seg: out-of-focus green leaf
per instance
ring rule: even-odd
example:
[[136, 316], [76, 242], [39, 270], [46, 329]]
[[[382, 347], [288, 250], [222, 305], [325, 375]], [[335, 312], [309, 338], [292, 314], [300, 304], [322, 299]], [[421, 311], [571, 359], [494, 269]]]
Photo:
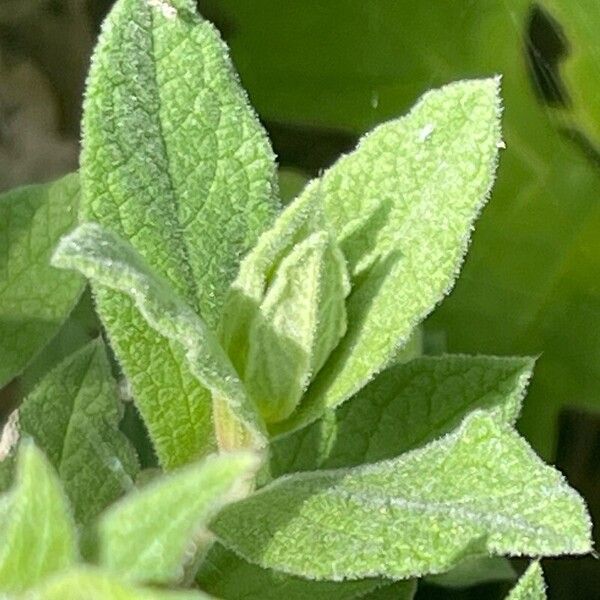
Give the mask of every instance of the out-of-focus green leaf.
[[78, 568], [52, 578], [38, 587], [31, 590], [24, 596], [23, 600], [143, 600], [207, 600], [211, 597], [198, 591], [174, 591], [135, 587], [128, 583], [122, 581], [112, 575], [88, 568]]
[[13, 593], [24, 591], [52, 574], [63, 570], [74, 564], [78, 556], [77, 537], [67, 500], [61, 488], [59, 480], [43, 455], [31, 441], [22, 441], [19, 451], [15, 487], [0, 499], [0, 526], [2, 541], [0, 548], [0, 592]]
[[87, 523], [117, 498], [131, 489], [139, 468], [135, 452], [129, 441], [119, 430], [123, 409], [103, 343], [99, 339], [85, 346], [62, 362], [43, 379], [26, 399], [19, 410], [20, 433], [32, 437], [58, 472], [66, 492], [71, 501], [76, 519], [81, 523]]
[[68, 317], [84, 287], [84, 280], [78, 274], [62, 272], [50, 266], [50, 256], [59, 239], [76, 224], [79, 195], [79, 184], [77, 175], [71, 175], [54, 183], [20, 188], [0, 195], [0, 389], [15, 375], [19, 375], [32, 359], [46, 346]]
[[541, 567], [537, 560], [531, 564], [507, 597], [507, 600], [546, 600], [546, 588]]
[[527, 358], [515, 358], [448, 355], [437, 357], [421, 357], [407, 363], [394, 366], [384, 371], [350, 400], [315, 423], [273, 443], [271, 468], [273, 476], [285, 473], [327, 468], [349, 467], [395, 457], [407, 451], [426, 444], [451, 431], [473, 410], [486, 409], [501, 422], [514, 424], [520, 412], [525, 389], [532, 373], [533, 361]]
[[308, 182], [310, 178], [306, 174], [298, 170], [286, 168], [281, 168], [279, 171], [279, 183], [281, 199], [284, 204], [287, 204], [297, 197]]
[[113, 506], [101, 517], [98, 527], [100, 565], [128, 580], [164, 584], [179, 583], [184, 575], [184, 569], [194, 558], [198, 550], [202, 549], [212, 540], [206, 529], [209, 521], [223, 505], [239, 498], [245, 491], [257, 465], [257, 458], [250, 454], [231, 454], [211, 457], [153, 481], [139, 491], [135, 491]]
[[[447, 352], [541, 355], [520, 426], [537, 449], [550, 457], [554, 446], [557, 413], [565, 403], [600, 408], [600, 288], [600, 239], [597, 234], [600, 227], [600, 46], [596, 38], [600, 22], [600, 4], [595, 0], [499, 0], [416, 3], [411, 0], [331, 1], [308, 0], [293, 6], [272, 0], [256, 0], [250, 4], [231, 0], [202, 0], [222, 15], [232, 33], [229, 40], [236, 65], [260, 115], [271, 122], [319, 125], [359, 133], [406, 110], [421, 91], [453, 79], [502, 74], [505, 111], [503, 127], [506, 144], [493, 197], [477, 226], [470, 255], [454, 292], [436, 312], [427, 329], [445, 337]], [[563, 38], [564, 52], [556, 56], [557, 44], [551, 41], [550, 60], [571, 101], [566, 107], [548, 106], [532, 80], [527, 54], [534, 53], [543, 61], [544, 31], [550, 40]], [[552, 23], [535, 31], [532, 21], [536, 13]], [[306, 32], [310, 32], [311, 43], [306, 45]]]
[[[218, 320], [225, 291], [236, 273], [241, 256], [253, 246], [260, 232], [269, 225], [278, 207], [275, 161], [268, 140], [237, 81], [225, 47], [213, 27], [198, 16], [193, 0], [172, 0], [168, 3], [143, 0], [118, 0], [106, 21], [92, 63], [84, 107], [82, 167], [82, 219], [98, 221], [131, 243], [149, 264], [212, 327]], [[97, 305], [123, 369], [131, 381], [134, 398], [154, 440], [161, 463], [170, 469], [212, 450], [215, 444], [209, 395], [192, 374], [173, 344], [147, 325], [130, 300], [121, 293], [96, 286]]]
[[90, 289], [86, 288], [68, 318], [54, 337], [44, 349], [26, 368], [18, 380], [18, 395], [24, 398], [29, 394], [44, 376], [66, 358], [101, 335], [101, 324], [95, 312]]
[[558, 554], [581, 554], [591, 551], [591, 522], [582, 498], [567, 485], [559, 472], [543, 463], [511, 426], [499, 422], [484, 412], [477, 411], [467, 418], [456, 431], [423, 447], [393, 459], [359, 467], [284, 476], [240, 502], [225, 507], [210, 526], [223, 544], [252, 562], [299, 576], [321, 579], [357, 578], [371, 576], [381, 576], [398, 579], [445, 572], [472, 554], [554, 556]]

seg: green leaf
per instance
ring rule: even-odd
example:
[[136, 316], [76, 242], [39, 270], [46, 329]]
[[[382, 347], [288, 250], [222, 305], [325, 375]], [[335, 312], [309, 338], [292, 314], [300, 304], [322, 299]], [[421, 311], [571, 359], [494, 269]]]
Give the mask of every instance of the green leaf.
[[323, 231], [311, 235], [293, 248], [278, 267], [256, 315], [250, 325], [248, 358], [244, 376], [249, 391], [267, 422], [282, 420], [293, 412], [312, 378], [316, 375], [346, 331], [345, 298], [350, 291], [344, 257], [327, 232]]
[[288, 472], [356, 466], [398, 456], [404, 452], [426, 444], [451, 431], [474, 409], [485, 409], [501, 422], [514, 424], [520, 412], [523, 397], [533, 369], [533, 359], [525, 358], [448, 355], [436, 357], [423, 356], [407, 363], [389, 367], [345, 404], [318, 421], [286, 437], [275, 440], [272, 446], [272, 474], [276, 476]]
[[0, 353], [0, 388], [21, 372], [58, 331], [75, 305], [84, 285], [82, 278], [75, 274], [60, 272], [49, 265], [50, 255], [59, 238], [75, 225], [79, 191], [78, 176], [72, 175], [51, 184], [25, 187], [3, 194], [0, 198], [0, 336], [2, 342]]
[[210, 598], [206, 594], [196, 591], [174, 591], [135, 587], [111, 575], [89, 568], [81, 568], [72, 570], [65, 574], [57, 576], [27, 594], [24, 600], [60, 600], [80, 598], [87, 600], [202, 600]]
[[[98, 221], [129, 241], [151, 266], [211, 327], [217, 324], [225, 293], [238, 268], [239, 258], [253, 246], [260, 232], [269, 224], [278, 208], [275, 161], [267, 139], [236, 78], [225, 47], [214, 28], [198, 16], [192, 0], [155, 1], [141, 0], [119, 0], [107, 19], [92, 63], [84, 110], [82, 168], [82, 219]], [[126, 297], [97, 285], [95, 292], [98, 308], [116, 352], [132, 384], [134, 396], [156, 446], [160, 461], [167, 467], [175, 467], [215, 448], [208, 394], [184, 365], [180, 353], [163, 337], [150, 329]]]
[[74, 510], [77, 521], [87, 523], [127, 490], [131, 489], [139, 468], [135, 452], [129, 441], [119, 430], [123, 409], [103, 343], [99, 340], [90, 343], [66, 359], [46, 375], [21, 406], [19, 419], [21, 433], [32, 437], [58, 472]]
[[378, 127], [360, 142], [355, 152], [342, 158], [318, 180], [308, 186], [302, 196], [318, 196], [348, 262], [353, 281], [353, 290], [347, 304], [349, 331], [309, 391], [298, 412], [273, 430], [279, 432], [297, 428], [317, 418], [325, 409], [337, 406], [356, 392], [389, 363], [415, 327], [450, 290], [467, 248], [470, 230], [491, 188], [500, 142], [498, 80], [475, 80], [455, 83], [426, 94], [407, 116]]
[[360, 597], [361, 600], [412, 600], [415, 596], [417, 589], [417, 584], [416, 580], [409, 580], [405, 581], [398, 581], [384, 585]]
[[546, 588], [541, 567], [538, 561], [534, 561], [530, 565], [517, 584], [511, 591], [507, 597], [507, 600], [545, 600], [547, 596], [545, 592]]
[[53, 573], [64, 570], [76, 562], [78, 554], [76, 533], [67, 502], [57, 477], [43, 455], [31, 441], [23, 441], [19, 449], [16, 481], [12, 490], [2, 498], [1, 522], [2, 542], [0, 549], [0, 592], [16, 593], [36, 584]]
[[[598, 154], [600, 147], [600, 80], [598, 76], [600, 13], [597, 0], [490, 0], [482, 3], [463, 0], [436, 4], [434, 19], [430, 3], [411, 0], [379, 0], [372, 2], [306, 0], [295, 6], [271, 0], [203, 0], [202, 6], [221, 22], [234, 25], [229, 41], [236, 66], [259, 114], [268, 122], [291, 124], [292, 140], [300, 124], [311, 124], [312, 130], [301, 129], [308, 146], [332, 131], [358, 135], [407, 109], [422, 91], [471, 74], [485, 75], [502, 74], [502, 95], [507, 109], [502, 121], [506, 145], [492, 199], [478, 223], [472, 247], [454, 292], [433, 314], [425, 330], [447, 341], [445, 352], [541, 356], [519, 427], [537, 450], [550, 459], [556, 450], [557, 417], [564, 405], [600, 410], [600, 265], [600, 219]], [[551, 79], [558, 78], [569, 96], [568, 107], [555, 108], [543, 103], [528, 66], [531, 16], [540, 10], [556, 22], [568, 47]], [[283, 162], [303, 170], [315, 163], [290, 153], [283, 144], [279, 153]], [[269, 36], [265, 35], [264, 14], [269, 18]], [[312, 44], [306, 44], [306, 32], [311, 32]]]
[[111, 508], [101, 517], [98, 527], [100, 565], [128, 580], [166, 584], [179, 582], [184, 576], [184, 567], [193, 560], [199, 548], [205, 547], [211, 537], [206, 530], [207, 523], [224, 504], [240, 497], [257, 467], [257, 458], [250, 454], [226, 454], [209, 457], [199, 463], [188, 466], [154, 481], [138, 491], [133, 492]]
[[372, 579], [339, 582], [310, 580], [263, 568], [248, 562], [217, 543], [214, 544], [202, 565], [197, 577], [197, 581], [200, 587], [215, 596], [229, 600], [279, 600], [283, 597], [287, 600], [349, 600], [360, 597], [379, 586], [386, 584], [386, 580]]
[[353, 469], [316, 472], [282, 477], [241, 502], [225, 508], [213, 523], [212, 528], [222, 543], [252, 562], [296, 575], [321, 579], [355, 578], [379, 575], [398, 579], [447, 571], [472, 554], [531, 555], [581, 554], [591, 551], [590, 520], [583, 501], [565, 482], [561, 474], [538, 459], [527, 444], [510, 426], [500, 423], [487, 413], [477, 411], [464, 421], [458, 430], [435, 442], [397, 458]]
[[509, 560], [503, 557], [489, 556], [474, 556], [466, 559], [448, 572], [435, 575], [431, 575], [426, 578], [427, 583], [453, 589], [459, 589], [491, 582], [510, 580], [516, 579], [516, 573]]
[[318, 229], [318, 224], [322, 219], [322, 208], [320, 198], [314, 196], [302, 196], [290, 204], [279, 216], [271, 228], [263, 233], [254, 247], [241, 262], [239, 271], [229, 290], [225, 303], [219, 329], [220, 338], [224, 348], [239, 373], [244, 373], [248, 353], [250, 325], [255, 317], [267, 291], [272, 276], [283, 259], [289, 254], [293, 247]]
[[[171, 340], [181, 348], [190, 370], [207, 389], [228, 408], [239, 440], [248, 447], [259, 448], [267, 445], [263, 423], [230, 362], [214, 335], [196, 313], [174, 293], [168, 283], [161, 277], [155, 274], [133, 247], [113, 233], [103, 229], [96, 224], [88, 223], [80, 226], [73, 232], [62, 239], [52, 259], [54, 265], [69, 269], [77, 269], [93, 281], [105, 288], [127, 294], [150, 326], [166, 339]], [[184, 430], [191, 416], [187, 413], [178, 414], [178, 421], [168, 424], [176, 437], [179, 428]], [[150, 418], [151, 423], [163, 423], [162, 407], [160, 412]]]

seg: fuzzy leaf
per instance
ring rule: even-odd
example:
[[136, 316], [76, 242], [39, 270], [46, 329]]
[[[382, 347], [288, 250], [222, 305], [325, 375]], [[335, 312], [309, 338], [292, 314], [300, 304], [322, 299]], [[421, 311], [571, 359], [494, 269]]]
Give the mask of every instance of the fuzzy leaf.
[[197, 591], [174, 591], [135, 587], [108, 574], [88, 568], [73, 569], [66, 574], [57, 576], [35, 589], [26, 594], [24, 600], [60, 600], [80, 598], [87, 600], [204, 600], [211, 597]]
[[329, 468], [349, 467], [395, 457], [407, 451], [423, 445], [451, 431], [474, 409], [486, 409], [501, 422], [514, 424], [520, 412], [522, 400], [533, 369], [533, 359], [523, 358], [448, 355], [436, 357], [420, 357], [408, 363], [393, 366], [383, 372], [351, 399], [335, 411], [329, 411], [324, 418], [286, 437], [276, 440], [272, 445], [272, 474], [276, 476], [284, 473]]
[[386, 580], [372, 578], [361, 580], [338, 582], [309, 580], [264, 568], [248, 562], [216, 542], [211, 549], [198, 574], [197, 581], [200, 587], [217, 597], [229, 600], [278, 600], [282, 598], [289, 600], [349, 600], [360, 597], [379, 586], [387, 584]]
[[[234, 369], [214, 335], [196, 313], [174, 293], [166, 281], [155, 274], [133, 247], [113, 233], [103, 229], [96, 224], [90, 223], [79, 226], [74, 232], [62, 239], [52, 259], [54, 264], [63, 268], [76, 269], [104, 288], [127, 294], [151, 327], [161, 335], [177, 344], [185, 353], [190, 370], [207, 389], [225, 403], [235, 421], [235, 425], [248, 446], [258, 448], [267, 444], [263, 424]], [[177, 428], [191, 416], [186, 413], [170, 426], [176, 435]], [[159, 413], [152, 418], [153, 422], [160, 422], [163, 414]]]
[[99, 340], [90, 343], [69, 357], [48, 373], [24, 402], [19, 411], [20, 432], [34, 438], [58, 473], [73, 507], [77, 522], [87, 523], [117, 498], [132, 487], [139, 468], [135, 451], [128, 440], [119, 430], [123, 409], [103, 343]]
[[18, 456], [16, 481], [12, 490], [2, 498], [2, 544], [0, 548], [0, 592], [11, 593], [20, 592], [36, 584], [51, 574], [65, 569], [75, 563], [78, 554], [76, 533], [67, 502], [57, 477], [43, 455], [31, 441], [23, 441]]
[[[107, 19], [95, 53], [89, 79], [83, 120], [82, 187], [82, 219], [98, 221], [128, 240], [144, 258], [211, 327], [217, 324], [225, 293], [238, 268], [239, 258], [253, 246], [260, 232], [269, 225], [278, 207], [274, 158], [268, 140], [239, 85], [224, 45], [213, 27], [198, 16], [193, 0], [119, 0]], [[145, 323], [127, 297], [96, 285], [96, 302], [117, 354], [131, 382], [134, 395], [164, 466], [175, 467], [215, 448], [208, 393], [191, 374], [178, 351]]]
[[257, 466], [257, 458], [250, 454], [225, 454], [209, 457], [199, 463], [188, 466], [154, 481], [138, 491], [133, 492], [111, 508], [101, 517], [98, 527], [100, 554], [100, 564], [128, 580], [157, 583], [175, 583], [182, 579], [185, 566], [194, 558], [198, 546], [204, 546], [210, 537], [205, 528], [207, 523], [224, 504], [238, 498]]
[[510, 426], [499, 423], [487, 413], [477, 412], [464, 421], [459, 429], [438, 441], [394, 459], [352, 469], [316, 472], [282, 477], [245, 500], [224, 509], [211, 526], [222, 543], [252, 562], [299, 576], [323, 579], [355, 578], [380, 575], [392, 578], [404, 578], [447, 571], [472, 554], [524, 554], [535, 555], [578, 554], [591, 551], [590, 522], [583, 500], [564, 481], [560, 473], [540, 461], [526, 443]]
[[85, 281], [76, 274], [60, 272], [50, 266], [49, 260], [51, 253], [59, 239], [75, 225], [79, 191], [78, 176], [72, 175], [50, 184], [25, 187], [0, 195], [0, 340], [0, 389], [15, 376], [20, 374], [27, 365], [57, 332], [70, 313], [83, 289]]
[[500, 138], [498, 80], [475, 80], [455, 83], [426, 94], [406, 117], [381, 125], [363, 139], [353, 153], [344, 157], [304, 191], [303, 196], [318, 195], [324, 204], [324, 210], [347, 260], [353, 280], [353, 290], [347, 304], [349, 331], [314, 383], [298, 412], [273, 431], [278, 432], [297, 428], [317, 418], [325, 409], [337, 406], [356, 392], [389, 363], [415, 327], [450, 290], [467, 248], [471, 228], [490, 190], [493, 181]]
[[531, 563], [516, 585], [507, 596], [507, 600], [546, 600], [546, 588], [541, 567], [538, 561]]
[[267, 291], [272, 276], [283, 259], [294, 247], [317, 229], [317, 224], [322, 214], [320, 199], [314, 195], [299, 198], [283, 211], [270, 229], [263, 233], [254, 247], [242, 261], [236, 278], [230, 287], [225, 303], [219, 330], [221, 342], [239, 373], [244, 374], [248, 353], [250, 324], [255, 317]]
[[310, 381], [319, 370], [346, 331], [346, 315], [344, 301], [350, 290], [344, 257], [327, 232], [322, 231], [312, 235], [297, 245], [282, 261], [273, 277], [264, 299], [250, 327], [248, 360], [244, 375], [247, 388], [267, 422], [282, 420], [293, 412]]

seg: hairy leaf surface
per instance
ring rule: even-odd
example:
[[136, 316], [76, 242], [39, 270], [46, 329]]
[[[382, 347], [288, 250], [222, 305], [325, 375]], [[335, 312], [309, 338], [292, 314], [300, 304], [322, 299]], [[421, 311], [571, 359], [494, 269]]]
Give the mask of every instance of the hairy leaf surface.
[[[269, 0], [204, 0], [203, 5], [226, 23], [235, 23], [235, 34], [228, 39], [243, 81], [262, 117], [270, 122], [318, 127], [307, 132], [306, 143], [315, 145], [320, 135], [341, 130], [359, 135], [408, 107], [422, 90], [474, 73], [502, 74], [502, 92], [507, 109], [503, 123], [506, 145], [492, 201], [477, 224], [473, 247], [454, 292], [433, 315], [429, 331], [447, 341], [447, 352], [541, 355], [519, 426], [536, 450], [549, 460], [555, 454], [558, 414], [565, 405], [596, 410], [600, 409], [600, 295], [597, 284], [600, 279], [600, 205], [598, 201], [600, 140], [600, 46], [596, 40], [600, 24], [600, 4], [595, 0], [492, 0], [484, 2], [461, 0], [437, 5], [434, 19], [430, 3], [407, 0], [379, 0], [372, 2], [306, 0], [294, 6]], [[539, 88], [556, 85], [568, 99], [567, 106], [545, 104]], [[282, 161], [301, 169], [311, 169], [313, 155], [291, 154], [282, 148]], [[542, 14], [551, 26], [532, 31], [533, 17]], [[542, 68], [542, 76], [532, 77], [532, 56]], [[270, 35], [264, 36], [264, 13], [269, 15]], [[557, 72], [546, 70], [547, 59], [558, 64]], [[316, 43], [306, 44], [306, 31]]]
[[501, 422], [514, 424], [520, 412], [523, 397], [533, 369], [533, 359], [523, 358], [448, 355], [436, 357], [425, 356], [388, 368], [346, 403], [311, 425], [273, 442], [271, 468], [274, 476], [290, 472], [329, 468], [349, 467], [395, 457], [407, 451], [423, 445], [451, 431], [474, 409], [486, 409]]
[[0, 198], [0, 388], [21, 372], [39, 351], [43, 349], [58, 331], [74, 306], [84, 287], [84, 280], [76, 274], [60, 272], [50, 266], [49, 261], [51, 253], [59, 239], [76, 224], [79, 195], [79, 184], [77, 175], [72, 175], [51, 184], [23, 187], [4, 194]]
[[[198, 16], [192, 0], [119, 0], [107, 19], [92, 64], [84, 112], [82, 168], [82, 219], [98, 221], [131, 242], [143, 257], [210, 326], [216, 325], [227, 287], [236, 274], [240, 256], [253, 246], [258, 235], [270, 222], [278, 206], [274, 160], [269, 143], [236, 78], [224, 45], [213, 27]], [[145, 323], [127, 297], [97, 285], [97, 305], [118, 356], [132, 384], [134, 396], [152, 436], [161, 462], [168, 467], [177, 466], [213, 449], [214, 443], [208, 394], [189, 371], [177, 349]]]
[[267, 422], [282, 420], [291, 414], [299, 402], [310, 381], [321, 368], [330, 354], [346, 331], [345, 299], [350, 290], [344, 257], [327, 232], [322, 231], [311, 235], [296, 246], [282, 261], [274, 275], [265, 297], [250, 326], [248, 359], [244, 375], [247, 387]]
[[197, 550], [207, 544], [211, 537], [206, 530], [207, 523], [224, 504], [240, 497], [257, 466], [257, 458], [250, 454], [232, 454], [208, 457], [200, 463], [191, 465], [150, 483], [139, 491], [135, 491], [112, 507], [102, 516], [98, 526], [100, 553], [100, 564], [129, 580], [167, 584], [179, 582], [184, 574], [184, 568], [194, 557]]
[[499, 120], [500, 104], [497, 80], [474, 80], [454, 83], [426, 94], [407, 116], [380, 126], [363, 138], [354, 152], [342, 158], [318, 180], [308, 186], [302, 196], [316, 195], [323, 202], [325, 215], [335, 233], [349, 265], [353, 288], [347, 304], [349, 329], [346, 335], [314, 383], [298, 412], [273, 431], [284, 431], [299, 427], [316, 418], [328, 407], [335, 407], [355, 393], [388, 364], [419, 322], [426, 316], [451, 288], [467, 248], [471, 228], [489, 193], [493, 181], [499, 145], [501, 141]]
[[229, 290], [226, 298], [219, 330], [222, 343], [239, 373], [244, 374], [248, 353], [250, 325], [257, 313], [260, 305], [263, 301], [273, 274], [283, 259], [294, 247], [317, 229], [317, 225], [322, 216], [322, 206], [319, 198], [315, 195], [298, 198], [281, 213], [271, 228], [262, 234], [254, 247], [241, 262], [239, 271]]
[[16, 480], [12, 490], [1, 498], [0, 523], [2, 542], [0, 546], [0, 591], [7, 593], [21, 592], [52, 574], [65, 569], [75, 563], [78, 554], [76, 532], [70, 513], [68, 503], [57, 478], [43, 455], [31, 441], [23, 441], [19, 449]]
[[[207, 389], [228, 407], [239, 438], [245, 441], [246, 445], [257, 448], [266, 445], [266, 440], [263, 423], [230, 362], [216, 338], [203, 321], [186, 303], [177, 296], [163, 278], [155, 274], [133, 247], [113, 233], [102, 228], [98, 224], [88, 223], [80, 226], [73, 232], [62, 239], [53, 257], [53, 264], [70, 269], [77, 269], [90, 279], [106, 288], [128, 295], [149, 325], [165, 338], [171, 340], [181, 348], [181, 360], [186, 360], [190, 370]], [[151, 421], [159, 423], [162, 415], [158, 413]], [[191, 416], [187, 413], [179, 416], [179, 422]], [[204, 398], [197, 402], [210, 403], [210, 399]]]
[[471, 554], [539, 555], [579, 554], [591, 551], [590, 522], [583, 500], [564, 481], [561, 474], [538, 459], [527, 444], [510, 426], [500, 423], [487, 413], [477, 412], [464, 421], [458, 430], [441, 439], [398, 458], [360, 467], [282, 477], [245, 500], [226, 508], [213, 523], [212, 528], [223, 543], [252, 562], [300, 576], [324, 579], [354, 578], [379, 575], [394, 578], [404, 578], [446, 571]]
[[99, 339], [85, 346], [62, 362], [44, 378], [26, 399], [18, 412], [21, 433], [33, 437], [58, 472], [73, 508], [77, 522], [87, 523], [123, 493], [131, 489], [139, 468], [135, 451], [128, 440], [119, 430], [123, 409], [103, 343]]
[[546, 588], [541, 567], [538, 561], [534, 561], [527, 569], [516, 585], [507, 596], [507, 600], [546, 600]]

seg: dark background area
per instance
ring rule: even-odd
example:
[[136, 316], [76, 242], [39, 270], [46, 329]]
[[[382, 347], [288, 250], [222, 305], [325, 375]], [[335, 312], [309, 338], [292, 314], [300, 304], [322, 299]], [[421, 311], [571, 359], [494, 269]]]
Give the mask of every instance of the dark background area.
[[[596, 523], [600, 522], [600, 41], [600, 2], [589, 0], [542, 1], [496, 0], [415, 3], [407, 0], [302, 2], [199, 0], [201, 13], [216, 24], [229, 44], [243, 82], [272, 138], [281, 165], [299, 181], [317, 173], [354, 145], [360, 134], [379, 122], [403, 113], [425, 89], [462, 77], [503, 74], [507, 149], [501, 163], [498, 185], [482, 219], [459, 285], [425, 327], [426, 351], [540, 355], [521, 424], [522, 431], [545, 459], [553, 461], [587, 500]], [[77, 168], [83, 88], [92, 49], [111, 0], [1, 0], [0, 5], [0, 189], [52, 179]], [[600, 599], [600, 563], [592, 557], [543, 561], [551, 598]], [[35, 379], [35, 368], [0, 392], [0, 409], [4, 416]], [[452, 599], [502, 598], [510, 583], [452, 592]], [[82, 309], [77, 331], [97, 336], [98, 326]], [[442, 598], [438, 589], [424, 586], [417, 598]], [[76, 344], [59, 339], [56, 346]]]

